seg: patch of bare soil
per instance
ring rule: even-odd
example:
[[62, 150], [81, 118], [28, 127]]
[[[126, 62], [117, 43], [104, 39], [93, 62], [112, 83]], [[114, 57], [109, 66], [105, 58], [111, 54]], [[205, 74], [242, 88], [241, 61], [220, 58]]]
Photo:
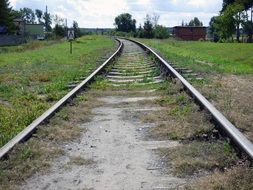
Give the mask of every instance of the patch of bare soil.
[[[144, 129], [151, 126], [143, 123], [138, 120], [131, 119], [135, 112], [144, 109], [137, 104], [134, 106], [133, 104], [128, 107], [121, 107], [120, 103], [127, 101], [133, 102], [137, 102], [146, 98], [129, 98], [126, 96], [115, 96], [106, 96], [97, 100], [105, 102], [92, 110], [94, 117], [89, 123], [83, 123], [82, 128], [87, 129], [87, 132], [82, 134], [81, 140], [75, 142], [66, 144], [65, 150], [65, 155], [59, 158], [54, 161], [52, 169], [44, 175], [35, 175], [27, 181], [21, 189], [80, 189], [84, 188], [89, 189], [151, 189], [164, 189], [179, 188], [184, 186], [187, 182], [182, 178], [177, 178], [170, 174], [165, 174], [161, 173], [162, 165], [160, 158], [152, 152], [158, 148], [172, 148], [180, 145], [175, 141], [143, 141]], [[125, 118], [127, 111], [129, 115], [129, 119]], [[145, 109], [147, 111], [150, 107], [146, 106]], [[149, 99], [152, 97], [145, 97]]]

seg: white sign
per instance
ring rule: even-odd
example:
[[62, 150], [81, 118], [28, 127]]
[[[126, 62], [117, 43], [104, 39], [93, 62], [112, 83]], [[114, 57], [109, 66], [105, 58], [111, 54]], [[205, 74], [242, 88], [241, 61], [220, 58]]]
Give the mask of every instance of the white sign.
[[75, 29], [68, 29], [68, 33], [67, 36], [68, 40], [74, 40], [75, 39], [74, 30]]

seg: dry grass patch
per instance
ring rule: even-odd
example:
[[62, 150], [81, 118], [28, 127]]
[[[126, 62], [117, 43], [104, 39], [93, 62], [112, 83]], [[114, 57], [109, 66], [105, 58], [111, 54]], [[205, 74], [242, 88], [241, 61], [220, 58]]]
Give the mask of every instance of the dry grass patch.
[[213, 142], [207, 143], [209, 142], [198, 142], [194, 141], [194, 142], [170, 149], [159, 149], [159, 154], [163, 159], [164, 162], [167, 163], [167, 166], [172, 168], [173, 173], [178, 176], [183, 177], [190, 176], [213, 171], [217, 169], [218, 170], [222, 170], [235, 164], [238, 159], [234, 150], [228, 143], [221, 141]]
[[70, 165], [85, 166], [87, 166], [94, 165], [96, 162], [95, 161], [91, 159], [87, 159], [83, 158], [80, 156], [74, 156], [76, 157], [71, 157], [70, 160], [67, 164]]
[[201, 189], [210, 190], [248, 190], [253, 189], [253, 168], [245, 166], [241, 165], [243, 166], [236, 166], [223, 172], [218, 171], [211, 175], [212, 176], [203, 177], [197, 180], [192, 184], [185, 189], [193, 190], [197, 190]]
[[[178, 121], [178, 119], [172, 118], [167, 118], [167, 121], [159, 121], [159, 124], [155, 127], [151, 128], [149, 132], [148, 137], [160, 140], [168, 140], [166, 139], [175, 140], [181, 140], [192, 139], [190, 140], [198, 139], [202, 139], [204, 135], [209, 134], [214, 128], [211, 123], [207, 123], [205, 116], [197, 114], [197, 118], [196, 122], [192, 121], [191, 122], [187, 121]], [[194, 114], [192, 114], [192, 118], [194, 121]]]
[[50, 140], [51, 141], [59, 142], [70, 141], [79, 137], [81, 134], [86, 132], [86, 129], [84, 128], [80, 128], [79, 126], [70, 124], [66, 122], [62, 122], [61, 124], [48, 124], [42, 127], [34, 136], [38, 136], [41, 138], [45, 138]]
[[193, 139], [200, 138], [204, 134], [210, 133], [215, 127], [210, 123], [210, 116], [205, 111], [201, 111], [199, 108], [187, 94], [179, 89], [175, 90], [175, 88], [171, 89], [168, 89], [167, 93], [163, 95], [163, 97], [157, 100], [155, 100], [155, 104], [161, 106], [162, 110], [153, 111], [146, 114], [141, 117], [143, 122], [154, 123], [158, 126], [150, 129], [148, 136], [152, 138], [157, 138], [161, 140], [171, 139], [174, 140]]
[[43, 171], [47, 172], [53, 159], [63, 154], [63, 150], [57, 146], [55, 142], [37, 138], [33, 138], [28, 141], [15, 147], [7, 159], [0, 162], [0, 189], [16, 189], [17, 185], [39, 171]]
[[253, 129], [252, 131], [253, 123], [253, 87], [252, 85], [253, 81], [253, 77], [249, 75], [242, 76], [232, 75], [216, 75], [214, 76], [208, 75], [209, 81], [211, 81], [209, 85], [205, 85], [201, 84], [197, 86], [203, 94], [210, 99], [219, 110], [246, 135], [253, 141]]

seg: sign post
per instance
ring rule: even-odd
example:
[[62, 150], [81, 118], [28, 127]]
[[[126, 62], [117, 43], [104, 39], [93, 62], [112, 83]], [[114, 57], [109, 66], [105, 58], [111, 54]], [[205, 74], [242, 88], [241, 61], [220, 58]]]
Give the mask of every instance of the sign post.
[[68, 41], [69, 39], [70, 45], [70, 54], [72, 54], [72, 41], [75, 39], [74, 30], [73, 28], [69, 28], [68, 30], [67, 37]]

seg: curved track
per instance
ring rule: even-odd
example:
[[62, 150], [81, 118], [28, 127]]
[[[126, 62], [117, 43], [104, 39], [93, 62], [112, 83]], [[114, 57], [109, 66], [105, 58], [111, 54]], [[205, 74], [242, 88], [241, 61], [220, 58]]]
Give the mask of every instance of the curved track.
[[[62, 189], [102, 189], [107, 190], [130, 189], [136, 190], [139, 189], [152, 190], [178, 188], [184, 185], [187, 182], [170, 174], [166, 174], [160, 171], [163, 165], [158, 155], [153, 153], [160, 148], [172, 148], [178, 146], [178, 142], [169, 140], [159, 141], [152, 139], [145, 139], [144, 131], [156, 126], [153, 124], [142, 123], [138, 117], [138, 113], [143, 113], [147, 114], [155, 111], [161, 111], [162, 108], [150, 103], [155, 101], [160, 98], [158, 91], [160, 86], [164, 84], [159, 71], [154, 72], [156, 65], [143, 49], [133, 42], [122, 40], [124, 44], [124, 48], [121, 55], [114, 63], [111, 70], [102, 77], [99, 77], [85, 94], [93, 93], [92, 101], [102, 102], [92, 110], [94, 117], [90, 122], [85, 122], [80, 125], [87, 130], [76, 142], [69, 142], [67, 148], [64, 148], [64, 157], [60, 158], [53, 162], [52, 170], [46, 175], [35, 175], [29, 179], [21, 189]], [[66, 161], [71, 160], [71, 156], [79, 156], [84, 159], [93, 160], [94, 164], [88, 165], [72, 166], [67, 170], [63, 170], [66, 165]], [[104, 88], [100, 88], [96, 86], [98, 84], [106, 84]]]
[[187, 91], [205, 108], [206, 108], [221, 128], [237, 145], [240, 149], [248, 155], [250, 159], [253, 159], [253, 146], [251, 142], [229, 121], [203, 96], [186, 80], [167, 62], [149, 47], [139, 42], [134, 41], [130, 42], [126, 40], [121, 40], [119, 47], [116, 52], [86, 79], [77, 86], [69, 93], [37, 119], [30, 125], [8, 143], [0, 149], [0, 158], [4, 157], [16, 144], [28, 138], [30, 134], [34, 132], [38, 125], [48, 119], [65, 104], [71, 99], [82, 89], [92, 81], [96, 75], [100, 74], [109, 63], [119, 54], [123, 47], [122, 41], [125, 45], [124, 52], [112, 69], [107, 75], [107, 79], [111, 85], [116, 87], [132, 85], [150, 85], [159, 83], [163, 81], [157, 66], [150, 60], [145, 59], [145, 54], [142, 49], [135, 45], [136, 44], [149, 52], [156, 57], [164, 71], [169, 72], [174, 77], [178, 78], [184, 86]]

